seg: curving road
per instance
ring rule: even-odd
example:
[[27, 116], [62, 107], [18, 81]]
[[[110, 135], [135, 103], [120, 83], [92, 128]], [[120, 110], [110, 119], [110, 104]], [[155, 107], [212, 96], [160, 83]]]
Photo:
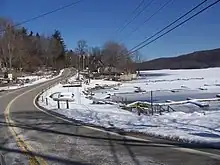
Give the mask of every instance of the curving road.
[[116, 165], [120, 164], [129, 165], [160, 165], [164, 164], [175, 165], [193, 165], [197, 164], [202, 165], [220, 165], [220, 151], [217, 149], [202, 148], [198, 146], [187, 146], [165, 140], [147, 137], [139, 134], [123, 133], [118, 134], [95, 128], [78, 124], [52, 115], [36, 107], [33, 101], [36, 95], [44, 89], [53, 84], [59, 81], [69, 74], [69, 71], [65, 71], [64, 75], [60, 78], [41, 84], [17, 90], [7, 94], [0, 96], [0, 103], [1, 107], [0, 112], [0, 152], [4, 156], [6, 163], [10, 165], [13, 164], [27, 164], [58, 165], [62, 164], [85, 165]]

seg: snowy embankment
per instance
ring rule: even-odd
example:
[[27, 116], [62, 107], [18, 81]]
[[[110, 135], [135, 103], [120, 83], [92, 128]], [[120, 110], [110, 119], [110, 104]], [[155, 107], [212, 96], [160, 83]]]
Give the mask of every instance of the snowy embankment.
[[51, 77], [51, 75], [43, 76], [32, 76], [18, 77], [18, 79], [22, 80], [22, 79], [24, 80], [29, 79], [30, 82], [28, 83], [26, 83], [22, 85], [18, 84], [14, 85], [10, 85], [2, 87], [0, 87], [0, 91], [4, 91], [9, 90], [18, 89], [24, 87], [30, 86], [41, 83], [54, 79], [62, 75], [62, 74], [64, 70], [63, 68], [61, 71], [60, 69], [60, 73], [57, 76]]
[[[86, 123], [109, 128], [117, 128], [126, 131], [139, 132], [171, 139], [206, 144], [220, 147], [220, 105], [216, 103], [215, 107], [207, 109], [202, 109], [193, 104], [187, 103], [187, 111], [177, 111], [181, 106], [175, 105], [176, 112], [163, 113], [162, 115], [147, 116], [142, 114], [139, 116], [134, 112], [127, 111], [122, 109], [117, 105], [99, 104], [92, 104], [92, 101], [86, 98], [82, 91], [86, 88], [92, 87], [96, 84], [100, 83], [105, 84], [117, 84], [117, 82], [113, 82], [98, 80], [92, 80], [90, 85], [83, 84], [83, 87], [63, 88], [61, 84], [60, 84], [43, 93], [43, 98], [48, 98], [48, 106], [46, 102], [39, 99], [39, 104], [44, 107], [57, 113], [64, 115], [69, 118]], [[220, 82], [220, 78], [217, 76], [220, 70], [219, 68], [206, 69], [216, 73], [214, 74], [209, 73], [202, 75], [207, 70], [201, 70], [202, 74], [197, 70], [198, 74], [192, 73], [188, 70], [184, 71], [169, 71], [165, 70], [152, 72], [163, 72], [168, 74], [172, 73], [173, 78], [180, 77], [190, 79], [189, 75], [192, 75], [191, 80], [187, 81], [187, 85], [182, 82], [178, 84], [190, 86], [190, 81], [192, 81], [193, 86], [196, 88], [202, 84], [207, 83], [213, 85]], [[72, 92], [75, 96], [75, 101], [69, 103], [69, 109], [66, 109], [66, 102], [61, 103], [60, 109], [57, 109], [57, 102], [48, 97], [50, 95], [57, 92]], [[122, 90], [124, 85], [131, 87], [133, 83], [132, 91], [137, 84], [143, 84], [147, 81], [150, 82], [162, 77], [151, 77], [149, 79], [129, 83], [129, 82], [122, 84], [116, 92], [120, 91], [120, 87]], [[196, 85], [193, 79], [195, 75], [203, 77], [203, 82], [197, 81], [200, 82]], [[153, 89], [157, 89], [160, 88], [161, 82], [158, 81]], [[167, 75], [167, 80], [169, 79], [169, 75]], [[75, 80], [74, 76], [71, 80]], [[173, 72], [178, 73], [179, 74], [174, 74]], [[191, 71], [195, 73], [195, 70]], [[217, 85], [216, 88], [220, 88]]]

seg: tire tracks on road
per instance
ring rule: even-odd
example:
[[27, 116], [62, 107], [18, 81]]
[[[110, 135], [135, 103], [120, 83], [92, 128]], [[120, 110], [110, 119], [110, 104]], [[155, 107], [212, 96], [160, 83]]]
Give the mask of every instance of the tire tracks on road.
[[[28, 142], [27, 141], [26, 142], [24, 137], [21, 133], [21, 131], [17, 126], [16, 128], [16, 124], [12, 119], [10, 115], [10, 109], [13, 103], [19, 98], [28, 93], [41, 87], [49, 84], [53, 82], [53, 81], [57, 81], [61, 80], [60, 76], [59, 78], [50, 81], [37, 86], [18, 95], [10, 101], [5, 110], [4, 113], [6, 123], [8, 126], [10, 132], [15, 139], [18, 145], [23, 152], [26, 153], [26, 155], [28, 157], [29, 163], [31, 165], [47, 165], [46, 161], [43, 159], [39, 157], [33, 155], [34, 150]], [[31, 153], [29, 154], [27, 154], [27, 153]], [[14, 92], [9, 92], [12, 93]]]

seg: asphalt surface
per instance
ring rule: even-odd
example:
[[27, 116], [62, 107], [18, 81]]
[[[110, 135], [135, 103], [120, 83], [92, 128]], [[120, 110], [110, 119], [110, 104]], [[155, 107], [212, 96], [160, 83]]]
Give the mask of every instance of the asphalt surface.
[[[3, 154], [8, 165], [23, 164], [43, 164], [58, 165], [62, 164], [85, 165], [141, 165], [162, 165], [166, 164], [171, 165], [193, 165], [197, 164], [202, 165], [220, 165], [219, 149], [209, 149], [197, 146], [186, 146], [165, 140], [149, 137], [145, 135], [128, 133], [127, 135], [134, 136], [145, 140], [136, 140], [123, 136], [118, 136], [110, 133], [89, 128], [74, 122], [71, 123], [51, 116], [36, 108], [33, 103], [33, 100], [37, 94], [47, 87], [63, 78], [59, 78], [50, 82], [22, 89], [0, 96], [0, 103], [1, 107], [0, 112], [0, 153]], [[6, 122], [4, 113], [5, 109], [9, 109], [10, 120], [14, 122], [9, 127]], [[23, 138], [22, 143], [19, 140], [19, 144], [30, 147], [31, 151], [23, 151], [22, 146], [19, 147], [15, 139], [21, 136]], [[10, 127], [16, 129], [16, 134], [12, 135]], [[32, 157], [37, 157], [36, 161], [32, 161]], [[194, 148], [191, 151], [184, 147]], [[201, 153], [200, 151], [204, 151], [206, 153]]]

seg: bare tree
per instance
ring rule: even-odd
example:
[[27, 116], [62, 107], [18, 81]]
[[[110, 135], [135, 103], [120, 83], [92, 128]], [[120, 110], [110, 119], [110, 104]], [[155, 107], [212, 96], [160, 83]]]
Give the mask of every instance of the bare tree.
[[79, 40], [77, 43], [76, 53], [78, 54], [78, 69], [85, 69], [85, 64], [84, 66], [85, 59], [88, 53], [88, 46], [86, 41], [84, 40]]
[[125, 45], [116, 43], [117, 42], [109, 41], [104, 45], [102, 53], [104, 55], [102, 56], [104, 64], [112, 69], [113, 68], [115, 68], [119, 70], [119, 71], [130, 72], [129, 67], [131, 66], [132, 60], [128, 54], [128, 51]]
[[101, 48], [97, 47], [93, 47], [95, 48], [91, 48], [91, 50], [89, 58], [89, 62], [88, 67], [89, 65], [90, 70], [95, 71], [100, 67], [104, 66], [103, 62], [102, 61], [102, 52]]
[[3, 60], [6, 67], [11, 69], [12, 67], [12, 59], [15, 53], [15, 49], [16, 33], [15, 29], [13, 28], [13, 24], [10, 20], [1, 18], [0, 21], [0, 25], [1, 35], [0, 33], [1, 39], [1, 44], [2, 60]]
[[112, 41], [110, 41], [106, 43], [105, 44], [103, 48], [103, 61], [105, 65], [105, 66], [114, 67], [118, 66], [119, 62], [119, 57], [121, 50], [120, 45]]
[[96, 47], [92, 48], [88, 52], [88, 46], [86, 40], [79, 40], [77, 43], [77, 47], [74, 52], [71, 50], [67, 51], [65, 45], [64, 40], [61, 35], [60, 31], [56, 30], [53, 35], [49, 36], [42, 35], [37, 32], [29, 31], [23, 27], [17, 27], [13, 26], [13, 23], [10, 19], [0, 18], [0, 58], [2, 66], [10, 69], [14, 69], [21, 70], [21, 68], [25, 71], [33, 71], [42, 66], [46, 67], [59, 68], [72, 66], [77, 67], [80, 69], [84, 69], [88, 66], [92, 70], [96, 70], [100, 67], [116, 68], [121, 71], [130, 72], [134, 60], [128, 55], [128, 51], [126, 46], [117, 43], [112, 41], [106, 42], [102, 48]]

